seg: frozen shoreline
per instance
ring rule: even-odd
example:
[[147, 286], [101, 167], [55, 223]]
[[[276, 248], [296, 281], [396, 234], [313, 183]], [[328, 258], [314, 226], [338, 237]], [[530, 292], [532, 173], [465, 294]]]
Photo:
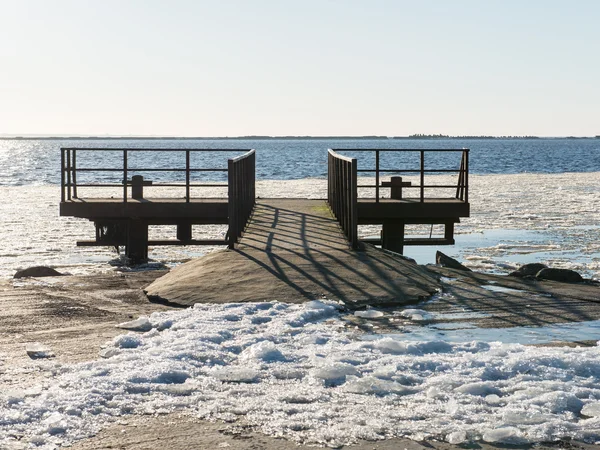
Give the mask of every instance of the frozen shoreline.
[[[371, 326], [355, 328], [357, 316], [328, 301], [292, 305], [276, 302], [214, 305], [206, 304], [183, 310], [173, 310], [146, 302], [135, 288], [153, 277], [149, 272], [30, 280], [15, 288], [7, 281], [0, 283], [0, 294], [11, 296], [18, 333], [5, 337], [1, 350], [0, 443], [32, 442], [44, 449], [94, 435], [99, 429], [107, 429], [101, 436], [120, 446], [129, 436], [141, 438], [136, 428], [151, 416], [170, 421], [171, 413], [185, 414], [204, 427], [202, 420], [221, 421], [223, 430], [255, 430], [266, 434], [273, 449], [280, 448], [273, 436], [302, 443], [336, 446], [346, 443], [370, 441], [364, 448], [377, 448], [380, 438], [390, 443], [405, 437], [417, 442], [535, 443], [567, 438], [595, 442], [600, 439], [600, 347], [593, 345], [578, 347], [535, 347], [481, 340], [445, 341], [436, 336], [408, 339], [391, 337], [363, 338], [375, 331]], [[404, 334], [420, 324], [427, 312], [408, 307], [400, 310], [367, 315], [366, 322], [378, 327], [384, 317], [401, 324]], [[470, 292], [476, 305], [480, 296], [469, 272], [463, 282], [451, 281], [461, 274], [448, 272], [446, 284], [458, 305], [467, 306], [460, 293]], [[27, 360], [23, 342], [39, 339], [58, 355], [53, 359]], [[523, 293], [510, 300], [514, 304], [535, 312], [547, 304], [545, 296], [529, 297]], [[565, 320], [569, 303], [562, 300], [535, 320]], [[489, 315], [493, 298], [497, 303], [495, 315], [507, 313], [503, 295], [479, 288], [490, 295], [484, 300]], [[139, 316], [149, 317], [138, 332], [117, 329], [113, 326]], [[600, 305], [591, 302], [588, 311], [574, 305], [570, 314], [600, 318]], [[522, 280], [473, 274], [485, 283], [492, 281], [524, 286]], [[176, 434], [180, 423], [187, 430], [187, 418], [171, 422], [172, 432]], [[526, 318], [514, 306], [512, 320]], [[76, 446], [93, 449], [92, 443], [84, 439]], [[554, 284], [559, 293], [571, 286]], [[96, 358], [102, 345], [104, 358]], [[474, 319], [463, 311], [462, 318]]]

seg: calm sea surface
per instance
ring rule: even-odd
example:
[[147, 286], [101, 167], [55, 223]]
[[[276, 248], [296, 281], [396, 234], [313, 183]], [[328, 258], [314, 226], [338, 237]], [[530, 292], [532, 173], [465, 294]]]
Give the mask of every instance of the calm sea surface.
[[[284, 180], [326, 176], [326, 152], [328, 148], [379, 148], [383, 149], [402, 148], [470, 148], [470, 173], [475, 174], [492, 174], [590, 172], [600, 171], [600, 139], [535, 139], [513, 140], [509, 139], [477, 140], [366, 140], [362, 139], [336, 140], [275, 140], [121, 140], [0, 140], [0, 185], [59, 184], [60, 147], [143, 148], [198, 148], [257, 149], [257, 179]], [[184, 168], [184, 153], [170, 154], [148, 152], [129, 157], [129, 166], [151, 168]], [[109, 167], [120, 168], [122, 164], [121, 154], [117, 152], [104, 153], [78, 152], [78, 167]], [[215, 153], [194, 154], [191, 167], [202, 168], [225, 168], [227, 158], [240, 153]], [[418, 153], [407, 155], [389, 154], [382, 155], [381, 168], [418, 168]], [[459, 168], [460, 154], [427, 154], [427, 168]], [[371, 169], [374, 165], [373, 154], [347, 154], [358, 157], [359, 169]], [[196, 176], [196, 180], [224, 180], [224, 173], [201, 173]], [[177, 180], [182, 174], [170, 174], [154, 172], [151, 177], [156, 180]], [[119, 175], [111, 172], [102, 174], [102, 181], [118, 181]], [[99, 181], [98, 175], [94, 175], [93, 180], [80, 177], [78, 182]]]

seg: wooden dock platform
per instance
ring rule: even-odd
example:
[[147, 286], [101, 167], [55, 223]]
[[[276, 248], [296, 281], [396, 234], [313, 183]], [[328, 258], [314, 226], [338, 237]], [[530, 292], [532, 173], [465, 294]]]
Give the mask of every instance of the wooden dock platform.
[[[325, 215], [310, 213], [316, 207], [310, 202], [287, 200], [288, 208], [279, 207], [276, 201], [255, 207], [255, 150], [239, 150], [242, 155], [227, 160], [227, 168], [194, 167], [191, 163], [193, 152], [237, 151], [230, 149], [61, 149], [61, 215], [84, 218], [94, 222], [96, 230], [95, 240], [77, 242], [83, 246], [122, 246], [133, 264], [147, 260], [148, 245], [227, 245], [231, 250], [238, 246], [241, 250], [261, 247], [263, 252], [270, 252], [272, 248], [315, 248], [319, 246], [332, 253], [348, 246], [355, 250], [361, 249], [358, 225], [373, 224], [382, 225], [381, 239], [370, 239], [370, 243], [380, 245], [385, 249], [402, 254], [405, 245], [454, 245], [454, 224], [470, 214], [468, 198], [468, 149], [345, 149], [328, 151], [327, 201], [320, 203]], [[178, 152], [186, 157], [184, 167], [165, 166], [147, 167], [140, 166], [141, 157], [135, 152], [161, 152], [172, 154]], [[395, 153], [402, 152], [420, 155], [420, 167], [380, 168], [380, 153]], [[228, 224], [227, 236], [222, 240], [197, 240], [192, 238], [192, 227], [196, 224]], [[440, 224], [444, 226], [444, 236], [413, 239], [404, 235], [406, 224]], [[119, 154], [121, 167], [99, 167], [82, 167], [80, 154], [103, 152], [88, 159], [97, 165], [107, 151]], [[458, 168], [440, 167], [428, 168], [425, 163], [427, 154], [442, 153], [460, 155]], [[148, 241], [148, 225], [176, 225], [177, 240]], [[180, 198], [148, 198], [144, 193], [144, 186], [151, 186], [153, 190], [165, 187], [182, 189]], [[337, 152], [374, 153], [375, 167], [358, 169], [357, 160]], [[191, 189], [209, 187], [227, 188], [224, 198], [207, 198], [191, 195]], [[122, 194], [107, 198], [90, 198], [83, 196], [81, 191], [87, 188], [121, 190]], [[428, 174], [457, 174], [456, 182], [448, 185], [426, 184]], [[227, 183], [216, 183], [209, 178], [204, 182], [194, 181], [192, 176], [210, 172], [226, 172]], [[142, 174], [153, 174], [172, 171], [175, 181], [159, 182], [165, 178], [145, 179]], [[375, 184], [358, 184], [358, 173], [374, 174]], [[112, 173], [112, 182], [89, 182], [90, 175], [98, 171], [98, 179], [105, 180]], [[372, 190], [373, 196], [366, 198], [358, 198], [358, 188]], [[398, 174], [418, 175], [420, 182], [403, 180]], [[268, 221], [284, 224], [273, 234]], [[137, 161], [135, 169], [127, 162], [131, 160]], [[270, 217], [270, 208], [277, 211], [276, 216]], [[343, 230], [333, 232], [334, 224]]]

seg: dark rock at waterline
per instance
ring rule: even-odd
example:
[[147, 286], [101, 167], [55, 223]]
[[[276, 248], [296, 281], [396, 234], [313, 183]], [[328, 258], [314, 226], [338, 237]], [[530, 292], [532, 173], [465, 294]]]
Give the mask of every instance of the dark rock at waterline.
[[540, 271], [547, 268], [547, 266], [543, 264], [539, 263], [529, 263], [531, 264], [526, 264], [522, 266], [517, 270], [510, 273], [509, 276], [517, 277], [521, 278], [525, 277], [534, 276]]
[[561, 282], [572, 283], [583, 282], [584, 280], [579, 273], [572, 270], [567, 269], [545, 268], [536, 273], [536, 279], [549, 280]]
[[439, 251], [436, 251], [436, 264], [449, 268], [459, 270], [468, 271], [472, 270], [463, 265], [455, 259], [450, 257]]
[[15, 273], [14, 278], [35, 277], [46, 277], [61, 276], [65, 275], [61, 273], [52, 268], [44, 266], [37, 266], [31, 267], [26, 269], [20, 270]]

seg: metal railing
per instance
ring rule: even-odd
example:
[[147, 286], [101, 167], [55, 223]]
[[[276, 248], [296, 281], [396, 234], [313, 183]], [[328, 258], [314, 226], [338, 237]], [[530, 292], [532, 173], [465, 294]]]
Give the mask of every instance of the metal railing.
[[338, 221], [352, 247], [358, 249], [358, 228], [357, 199], [357, 162], [356, 158], [351, 158], [340, 155], [330, 149], [328, 152], [328, 203], [334, 215]]
[[228, 197], [229, 219], [228, 244], [229, 248], [233, 249], [241, 236], [251, 215], [255, 202], [255, 151], [252, 150], [245, 154], [228, 160]]
[[[337, 152], [375, 152], [375, 169], [357, 169], [357, 173], [375, 173], [375, 185], [358, 185], [357, 188], [374, 188], [376, 202], [379, 202], [380, 196], [380, 188], [383, 187], [380, 182], [382, 173], [391, 174], [419, 174], [419, 184], [405, 183], [402, 189], [419, 189], [419, 194], [418, 198], [421, 202], [425, 202], [425, 189], [456, 189], [455, 199], [468, 203], [468, 189], [469, 183], [468, 179], [469, 167], [469, 149], [356, 149], [344, 148], [330, 150], [330, 154]], [[380, 152], [396, 152], [419, 153], [420, 157], [419, 162], [421, 166], [417, 169], [404, 169], [380, 168]], [[457, 169], [449, 169], [443, 168], [425, 169], [426, 163], [425, 158], [426, 154], [434, 152], [452, 152], [461, 153], [460, 167]], [[425, 173], [458, 173], [458, 181], [456, 185], [425, 185]]]
[[[200, 172], [228, 172], [228, 168], [200, 168], [191, 166], [191, 154], [201, 152], [253, 152], [253, 150], [245, 149], [183, 149], [161, 148], [61, 148], [61, 203], [78, 197], [78, 187], [109, 188], [121, 187], [123, 194], [122, 200], [126, 203], [128, 199], [128, 190], [132, 184], [128, 177], [131, 173], [150, 172], [177, 173], [183, 174], [183, 181], [175, 183], [171, 182], [152, 183], [152, 187], [178, 187], [185, 188], [185, 197], [187, 203], [191, 201], [190, 189], [198, 187], [220, 187], [227, 188], [230, 184], [209, 182], [210, 183], [191, 182], [192, 174]], [[131, 167], [128, 161], [130, 156], [138, 152], [154, 152], [185, 153], [185, 164], [180, 167], [165, 168], [149, 167]], [[121, 167], [78, 167], [77, 155], [87, 152], [110, 152], [120, 154]], [[119, 183], [77, 183], [77, 175], [91, 172], [102, 173], [119, 172], [123, 175]]]

